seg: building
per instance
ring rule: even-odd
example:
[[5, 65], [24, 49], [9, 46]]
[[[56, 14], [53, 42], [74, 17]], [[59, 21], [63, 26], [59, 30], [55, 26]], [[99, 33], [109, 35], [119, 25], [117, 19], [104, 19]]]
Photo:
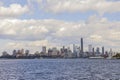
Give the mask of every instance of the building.
[[25, 56], [29, 56], [29, 50], [25, 50]]
[[9, 56], [9, 55], [5, 50], [3, 53], [2, 51], [2, 56], [5, 57]]
[[33, 54], [36, 56], [43, 56], [45, 54], [39, 53], [39, 51], [37, 51]]
[[81, 53], [84, 53], [83, 44], [83, 38], [81, 38]]
[[104, 55], [105, 54], [104, 47], [102, 47], [102, 54]]
[[64, 47], [60, 49], [60, 53], [63, 58], [65, 54], [65, 47], [63, 46]]
[[58, 56], [58, 51], [56, 47], [53, 47], [52, 50], [52, 56]]
[[20, 49], [22, 50], [18, 50], [16, 56], [17, 58], [20, 57], [24, 56], [24, 49]]
[[74, 43], [73, 45], [73, 51], [74, 57], [77, 57], [77, 47]]
[[48, 56], [52, 56], [52, 51], [53, 53], [52, 49], [48, 49]]
[[100, 55], [100, 48], [98, 46], [96, 49], [96, 55]]
[[73, 53], [77, 52], [75, 50], [75, 44], [73, 44]]
[[73, 55], [72, 50], [71, 52], [70, 47], [66, 48], [63, 46], [64, 47], [60, 49], [60, 51], [61, 55], [59, 56], [66, 58], [71, 58]]
[[70, 51], [70, 47], [68, 47], [67, 54], [68, 54], [68, 58], [72, 58], [73, 56], [73, 54], [71, 50]]
[[95, 51], [93, 46], [92, 51], [93, 56], [95, 56]]
[[17, 51], [15, 50], [13, 50], [13, 54], [11, 55], [16, 56], [17, 55]]
[[23, 56], [24, 53], [24, 49], [20, 49], [22, 50], [20, 51]]
[[46, 51], [46, 46], [42, 46], [42, 51], [45, 55]]
[[78, 59], [80, 56], [80, 47], [76, 46], [76, 51]]
[[91, 53], [92, 53], [92, 45], [90, 45], [92, 44], [88, 45], [88, 52]]
[[113, 54], [113, 52], [111, 48], [108, 54], [109, 58], [112, 58]]
[[88, 46], [88, 51], [87, 56], [90, 56], [88, 57], [95, 55], [93, 53], [93, 49], [91, 44], [89, 45]]

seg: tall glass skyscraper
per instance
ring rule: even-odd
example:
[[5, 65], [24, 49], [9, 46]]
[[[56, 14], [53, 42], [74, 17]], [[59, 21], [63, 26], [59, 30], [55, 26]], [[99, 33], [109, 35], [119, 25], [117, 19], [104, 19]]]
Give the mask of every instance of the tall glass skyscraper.
[[83, 38], [81, 38], [81, 53], [85, 52], [84, 51], [83, 46]]
[[102, 47], [102, 54], [104, 54], [104, 47]]

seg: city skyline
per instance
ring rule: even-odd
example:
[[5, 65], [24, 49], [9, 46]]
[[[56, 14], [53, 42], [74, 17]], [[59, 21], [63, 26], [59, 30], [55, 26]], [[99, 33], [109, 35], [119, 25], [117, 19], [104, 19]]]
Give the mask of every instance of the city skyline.
[[56, 1], [50, 0], [1, 0], [0, 3], [0, 46], [1, 44], [0, 50], [0, 54], [4, 51], [10, 52], [14, 49], [22, 49], [22, 48], [26, 49], [31, 50], [31, 53], [36, 51], [40, 51], [42, 47], [43, 46], [52, 47], [57, 46], [55, 47], [70, 46], [74, 44], [80, 45], [80, 38], [83, 37], [84, 41], [84, 51], [88, 50], [88, 45], [92, 44], [91, 45], [96, 47], [100, 47], [104, 46], [106, 51], [111, 49], [111, 48], [116, 52], [120, 52], [120, 36], [119, 38], [120, 32], [120, 8], [119, 10], [120, 1], [118, 0], [90, 0], [92, 1], [86, 0], [54, 0]]
[[[111, 47], [109, 50], [105, 50], [107, 49], [103, 46], [101, 46], [97, 47], [99, 46], [94, 46], [91, 44], [89, 44], [87, 49], [85, 51], [84, 46], [84, 39], [82, 38], [80, 38], [80, 44], [79, 45], [77, 44], [73, 44], [72, 46], [68, 46], [56, 47], [58, 46], [51, 47], [43, 46], [40, 48], [42, 49], [34, 52], [30, 52], [30, 51], [31, 50], [22, 48], [20, 49], [16, 49], [12, 50], [12, 52], [3, 51], [2, 54], [4, 56], [9, 56], [7, 55], [13, 56], [17, 56], [17, 54], [20, 56], [25, 56], [26, 54], [29, 55], [36, 54], [34, 55], [38, 54], [36, 55], [41, 55], [41, 54], [46, 56], [50, 56], [49, 53], [50, 51], [50, 54], [56, 54], [53, 56], [57, 55], [58, 57], [58, 53], [60, 56], [60, 54], [66, 56], [67, 53], [69, 55], [74, 54], [74, 58], [75, 56], [79, 56], [80, 59], [81, 58], [84, 57], [82, 55], [86, 55], [85, 54], [89, 56], [90, 57], [91, 56], [95, 56], [95, 54], [99, 56], [102, 56], [108, 54], [106, 55], [110, 55], [111, 53], [112, 56], [117, 54], [119, 52], [114, 52]], [[81, 57], [80, 56], [81, 55]]]
[[117, 52], [113, 52], [111, 48], [110, 51], [106, 51], [103, 45], [100, 49], [100, 47], [95, 47], [91, 45], [88, 45], [88, 51], [85, 51], [84, 48], [84, 40], [82, 37], [80, 40], [80, 44], [79, 46], [75, 44], [73, 44], [73, 50], [69, 49], [71, 48], [69, 47], [64, 46], [59, 49], [56, 47], [48, 48], [48, 50], [46, 46], [42, 46], [42, 50], [41, 51], [37, 51], [31, 54], [30, 50], [20, 49], [16, 50], [15, 48], [12, 53], [13, 54], [8, 53], [7, 51], [3, 51], [1, 56], [0, 57], [1, 58], [17, 59], [28, 59], [43, 58], [100, 58], [109, 59], [107, 58], [111, 59], [118, 54]]

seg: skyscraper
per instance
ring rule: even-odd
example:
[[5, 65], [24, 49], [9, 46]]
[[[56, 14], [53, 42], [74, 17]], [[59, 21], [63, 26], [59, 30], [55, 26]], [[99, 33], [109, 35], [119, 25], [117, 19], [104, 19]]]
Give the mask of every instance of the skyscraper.
[[102, 47], [102, 54], [104, 54], [104, 47]]
[[81, 38], [81, 53], [85, 52], [83, 50], [83, 38]]
[[88, 45], [88, 52], [91, 53], [92, 51], [92, 45], [90, 45], [92, 44]]
[[100, 48], [98, 46], [96, 49], [96, 54], [100, 54]]
[[42, 46], [42, 51], [45, 55], [46, 51], [46, 46]]
[[95, 51], [93, 46], [92, 51], [94, 57], [95, 55]]
[[75, 53], [75, 44], [73, 44], [73, 53]]
[[25, 50], [25, 56], [28, 56], [29, 54], [29, 50]]
[[15, 50], [13, 50], [13, 54], [11, 55], [16, 56], [17, 55], [17, 51]]

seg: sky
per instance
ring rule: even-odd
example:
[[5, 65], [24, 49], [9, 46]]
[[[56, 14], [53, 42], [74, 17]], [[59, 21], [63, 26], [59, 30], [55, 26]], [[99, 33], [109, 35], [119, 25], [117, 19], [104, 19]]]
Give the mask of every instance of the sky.
[[47, 46], [47, 48], [55, 47], [70, 46], [74, 44], [80, 45], [80, 38], [83, 37], [84, 41], [84, 47], [86, 51], [87, 49], [89, 44], [92, 44], [93, 47], [100, 47], [104, 46], [105, 50], [109, 50], [111, 48], [116, 52], [120, 52], [120, 4], [120, 0], [0, 0], [0, 45], [1, 45], [0, 49], [0, 53], [1, 55], [3, 51], [8, 51], [6, 52], [12, 53], [12, 50], [16, 49], [16, 50], [24, 48], [25, 49], [29, 49], [31, 53], [35, 52], [36, 51], [40, 51], [42, 46]]

